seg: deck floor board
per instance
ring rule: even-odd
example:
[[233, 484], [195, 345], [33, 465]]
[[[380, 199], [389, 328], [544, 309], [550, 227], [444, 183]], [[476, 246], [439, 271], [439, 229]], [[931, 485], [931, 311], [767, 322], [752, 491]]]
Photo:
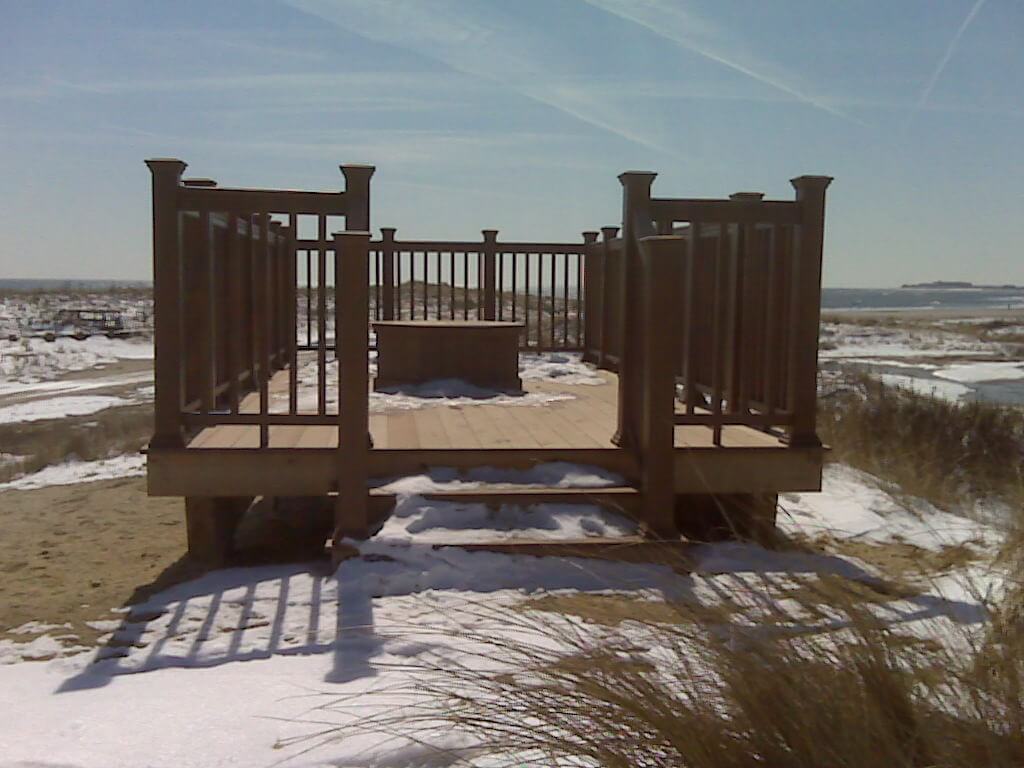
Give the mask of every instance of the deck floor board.
[[[527, 380], [524, 384], [526, 393], [543, 397], [555, 394], [569, 396], [564, 399], [534, 404], [503, 404], [483, 403], [455, 406], [431, 403], [419, 409], [397, 408], [370, 413], [370, 430], [376, 448], [396, 450], [581, 449], [616, 449], [611, 441], [616, 425], [617, 378], [613, 373], [598, 371], [605, 384], [568, 384], [553, 380]], [[321, 425], [273, 425], [269, 429], [270, 448], [333, 448], [337, 446], [337, 426], [329, 423]], [[222, 425], [201, 429], [188, 444], [190, 449], [259, 448], [259, 427], [252, 425]], [[757, 430], [741, 426], [725, 426], [721, 445], [726, 448], [785, 448], [776, 437]], [[712, 430], [707, 426], [676, 426], [675, 443], [677, 448], [712, 448]], [[243, 398], [241, 411], [251, 413], [259, 411], [259, 397], [255, 392]], [[283, 369], [274, 376], [271, 392], [288, 385], [288, 371]]]

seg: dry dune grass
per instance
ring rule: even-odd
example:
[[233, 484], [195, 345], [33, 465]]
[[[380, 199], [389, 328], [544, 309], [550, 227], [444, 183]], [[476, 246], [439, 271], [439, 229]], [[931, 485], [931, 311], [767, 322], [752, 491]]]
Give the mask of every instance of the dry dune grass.
[[819, 432], [823, 440], [832, 447], [832, 458], [852, 465], [897, 484], [907, 494], [924, 498], [943, 506], [970, 504], [979, 499], [1002, 501], [1018, 508], [1024, 499], [1024, 409], [982, 402], [955, 404], [904, 389], [887, 386], [867, 375], [852, 375], [841, 381], [838, 387], [820, 399]]
[[5, 451], [25, 458], [21, 461], [0, 467], [0, 482], [9, 481], [19, 474], [32, 472], [72, 459], [93, 460], [121, 454], [138, 452], [148, 440], [152, 432], [152, 405], [140, 405], [109, 409], [87, 416], [32, 422], [24, 422], [0, 425], [0, 444]]
[[[459, 765], [753, 768], [988, 766], [1024, 765], [1024, 631], [1014, 610], [997, 611], [985, 629], [945, 625], [931, 627], [937, 634], [922, 636], [879, 622], [861, 597], [836, 588], [788, 595], [795, 608], [749, 621], [748, 606], [727, 603], [714, 607], [669, 602], [645, 609], [624, 597], [542, 598], [516, 610], [479, 607], [460, 633], [468, 649], [461, 661], [415, 662], [415, 684], [382, 693], [406, 695], [409, 706], [358, 720], [354, 726], [320, 736], [329, 739], [370, 731], [418, 742], [421, 749], [445, 734], [435, 765]], [[336, 711], [347, 708], [349, 701], [327, 704]], [[565, 614], [584, 618], [587, 631]], [[1005, 605], [1017, 605], [1017, 593]]]

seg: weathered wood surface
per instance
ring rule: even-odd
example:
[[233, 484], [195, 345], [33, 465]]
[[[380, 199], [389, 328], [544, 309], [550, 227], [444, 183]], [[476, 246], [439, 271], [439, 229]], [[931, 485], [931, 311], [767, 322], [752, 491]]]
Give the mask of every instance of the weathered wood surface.
[[518, 373], [519, 336], [524, 327], [522, 323], [490, 321], [376, 321], [372, 326], [376, 334], [378, 372], [373, 387], [378, 390], [391, 388], [405, 384], [419, 384], [438, 379], [459, 379], [480, 387], [491, 387], [506, 391], [519, 391], [522, 385]]

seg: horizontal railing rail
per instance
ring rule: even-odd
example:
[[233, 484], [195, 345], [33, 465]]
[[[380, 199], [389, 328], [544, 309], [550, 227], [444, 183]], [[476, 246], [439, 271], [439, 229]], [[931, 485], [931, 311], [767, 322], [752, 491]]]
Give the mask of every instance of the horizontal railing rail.
[[[368, 286], [372, 320], [493, 320], [523, 323], [520, 346], [524, 351], [579, 350], [585, 347], [586, 262], [592, 255], [597, 233], [584, 233], [582, 243], [543, 243], [498, 241], [496, 230], [486, 230], [480, 241], [396, 240], [394, 229], [384, 228], [381, 239], [369, 242]], [[332, 252], [332, 244], [325, 240], [306, 238], [295, 241], [299, 277], [298, 349], [333, 351], [335, 334], [335, 312], [330, 289], [334, 279], [328, 254]]]

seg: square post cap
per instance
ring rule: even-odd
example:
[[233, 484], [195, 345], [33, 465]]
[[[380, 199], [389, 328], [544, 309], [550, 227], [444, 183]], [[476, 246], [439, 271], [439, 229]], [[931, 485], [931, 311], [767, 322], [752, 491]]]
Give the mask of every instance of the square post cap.
[[761, 201], [764, 197], [764, 193], [760, 192], [737, 192], [730, 195], [728, 199], [735, 201]]
[[657, 175], [655, 172], [631, 170], [621, 173], [618, 177], [621, 185], [631, 190], [636, 190], [649, 189]]
[[601, 229], [601, 233], [605, 241], [613, 239], [617, 236], [619, 230], [619, 226], [603, 226]]

